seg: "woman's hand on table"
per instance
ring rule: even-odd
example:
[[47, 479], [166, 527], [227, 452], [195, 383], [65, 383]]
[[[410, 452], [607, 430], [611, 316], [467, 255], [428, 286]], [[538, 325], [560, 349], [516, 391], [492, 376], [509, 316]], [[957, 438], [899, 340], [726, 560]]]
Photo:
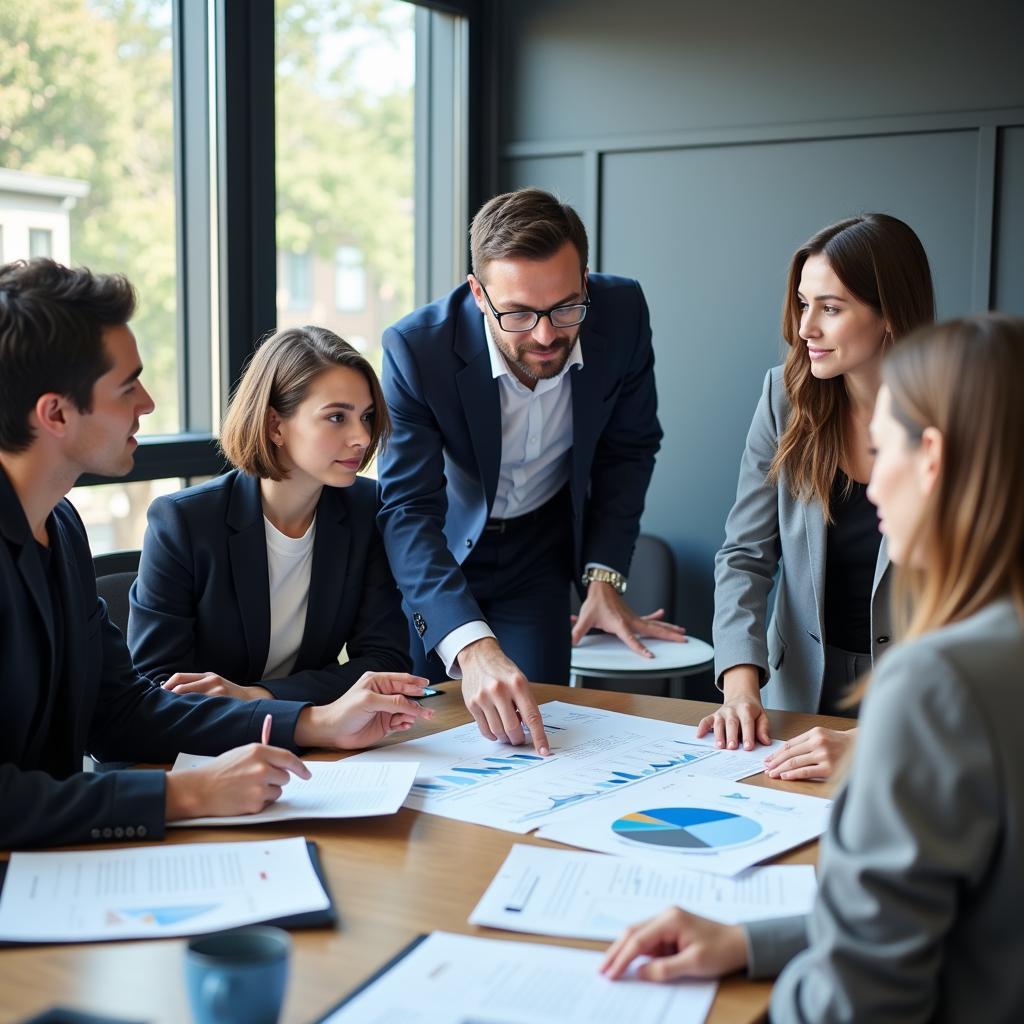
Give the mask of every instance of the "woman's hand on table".
[[769, 720], [760, 698], [760, 673], [754, 665], [740, 665], [723, 672], [723, 704], [714, 713], [703, 718], [698, 725], [697, 738], [714, 731], [716, 747], [734, 750], [740, 746], [751, 751], [757, 743], [768, 745], [771, 741]]
[[770, 777], [786, 781], [823, 780], [830, 779], [851, 748], [856, 736], [856, 728], [844, 731], [815, 727], [786, 742], [782, 748], [772, 753], [765, 761], [765, 773]]
[[747, 963], [747, 944], [743, 929], [736, 925], [726, 925], [691, 914], [677, 907], [670, 907], [653, 918], [629, 928], [609, 948], [599, 971], [611, 980], [622, 978], [632, 962], [639, 957], [652, 958], [636, 968], [635, 977], [651, 981], [668, 981], [680, 978], [716, 978], [744, 968]]

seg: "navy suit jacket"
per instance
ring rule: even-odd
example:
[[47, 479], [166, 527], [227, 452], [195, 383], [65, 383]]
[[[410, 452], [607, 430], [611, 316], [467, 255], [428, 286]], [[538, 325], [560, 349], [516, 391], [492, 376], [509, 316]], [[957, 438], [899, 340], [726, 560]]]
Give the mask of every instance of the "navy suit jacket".
[[[194, 487], [156, 499], [150, 506], [139, 575], [131, 590], [128, 640], [137, 669], [159, 683], [178, 671], [211, 671], [240, 684], [260, 683], [278, 698], [326, 704], [343, 694], [365, 671], [410, 671], [408, 630], [375, 520], [378, 503], [376, 482], [361, 478], [348, 488], [324, 487], [318, 506], [305, 629], [292, 673], [284, 678], [261, 680], [269, 650], [271, 616], [265, 527], [258, 478], [236, 470]], [[339, 666], [338, 655], [346, 644], [349, 661]]]
[[[180, 751], [213, 755], [259, 738], [264, 715], [273, 713], [272, 743], [294, 749], [293, 733], [302, 704], [263, 700], [245, 703], [228, 698], [175, 695], [152, 686], [134, 670], [123, 636], [108, 618], [105, 602], [97, 597], [93, 565], [84, 528], [71, 503], [61, 500], [48, 519], [63, 612], [62, 644], [58, 644], [46, 573], [21, 505], [5, 473], [0, 469], [0, 690], [3, 712], [0, 716], [0, 848], [84, 843], [123, 838], [161, 838], [165, 824], [165, 773], [158, 770], [82, 773], [82, 755], [89, 751], [104, 760], [171, 762]], [[56, 710], [49, 729], [45, 726], [47, 706]]]
[[[427, 653], [455, 627], [483, 617], [459, 567], [481, 535], [495, 498], [501, 458], [501, 420], [498, 382], [493, 378], [482, 317], [467, 283], [443, 298], [416, 311], [388, 329], [384, 336], [383, 388], [393, 423], [393, 435], [381, 458], [382, 506], [378, 517], [392, 568]], [[594, 273], [589, 277], [590, 311], [579, 332], [584, 366], [571, 371], [573, 441], [570, 473], [575, 567], [595, 561], [628, 574], [647, 489], [662, 435], [658, 420], [649, 314], [641, 288], [635, 280]]]

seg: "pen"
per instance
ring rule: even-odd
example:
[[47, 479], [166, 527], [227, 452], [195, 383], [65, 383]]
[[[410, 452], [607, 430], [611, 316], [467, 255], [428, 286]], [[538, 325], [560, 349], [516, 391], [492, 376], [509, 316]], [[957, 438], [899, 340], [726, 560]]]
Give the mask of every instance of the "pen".
[[272, 724], [272, 715], [268, 713], [265, 717], [262, 728], [262, 736], [261, 741], [263, 745], [268, 745], [270, 739]]

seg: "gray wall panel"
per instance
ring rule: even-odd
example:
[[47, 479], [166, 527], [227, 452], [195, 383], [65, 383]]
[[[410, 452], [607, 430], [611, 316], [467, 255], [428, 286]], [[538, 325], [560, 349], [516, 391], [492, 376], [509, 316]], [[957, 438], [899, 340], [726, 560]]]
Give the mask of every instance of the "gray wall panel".
[[999, 221], [996, 234], [993, 308], [1024, 315], [1024, 126], [1003, 129], [1000, 141], [1000, 157], [997, 202]]
[[552, 157], [520, 158], [503, 161], [501, 168], [501, 189], [512, 190], [529, 186], [540, 187], [552, 192], [580, 211], [585, 206], [583, 158], [579, 156], [550, 156]]
[[932, 0], [927, 4], [905, 0], [862, 0], [858, 4], [831, 7], [811, 0], [729, 0], [712, 4], [703, 0], [499, 0], [503, 140], [557, 140], [607, 135], [975, 109], [1024, 105], [1024, 74], [1019, 45], [1024, 35], [1024, 5], [1018, 0]]

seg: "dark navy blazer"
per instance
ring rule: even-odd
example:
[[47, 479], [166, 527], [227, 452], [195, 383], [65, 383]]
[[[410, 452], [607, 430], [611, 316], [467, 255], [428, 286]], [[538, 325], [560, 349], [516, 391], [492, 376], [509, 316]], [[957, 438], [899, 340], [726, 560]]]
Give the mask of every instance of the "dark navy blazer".
[[211, 755], [259, 739], [264, 715], [273, 713], [272, 743], [294, 749], [293, 735], [301, 704], [265, 700], [243, 703], [229, 698], [171, 694], [153, 686], [134, 671], [124, 638], [108, 617], [105, 603], [97, 595], [93, 566], [84, 527], [74, 508], [65, 499], [54, 508], [49, 521], [64, 622], [60, 635], [55, 632], [47, 574], [21, 505], [5, 473], [0, 468], [0, 690], [3, 712], [0, 716], [0, 849], [162, 837], [165, 824], [165, 773], [159, 770], [82, 773], [82, 755], [88, 751], [107, 761], [171, 762], [180, 751]]
[[[481, 313], [466, 283], [443, 298], [410, 314], [385, 332], [382, 385], [394, 426], [391, 440], [381, 459], [382, 506], [378, 516], [388, 555], [407, 608], [428, 653], [455, 627], [483, 617], [459, 567], [479, 539], [495, 498], [501, 458], [501, 419], [498, 381], [493, 378]], [[649, 314], [641, 288], [635, 280], [594, 273], [589, 278], [590, 310], [580, 332], [584, 367], [571, 370], [573, 442], [570, 469], [575, 567], [597, 562], [628, 573], [647, 490], [662, 435], [658, 420]]]
[[[176, 672], [212, 671], [238, 684], [260, 683], [280, 699], [329, 703], [341, 695], [366, 671], [410, 671], [408, 628], [375, 521], [378, 503], [376, 482], [360, 477], [348, 488], [324, 487], [318, 506], [305, 630], [291, 675], [261, 682], [269, 650], [270, 622], [269, 577], [264, 519], [258, 478], [236, 470], [194, 487], [155, 499], [150, 507], [139, 575], [131, 590], [128, 640], [138, 671], [161, 683]], [[346, 644], [349, 661], [339, 666], [338, 655]]]

